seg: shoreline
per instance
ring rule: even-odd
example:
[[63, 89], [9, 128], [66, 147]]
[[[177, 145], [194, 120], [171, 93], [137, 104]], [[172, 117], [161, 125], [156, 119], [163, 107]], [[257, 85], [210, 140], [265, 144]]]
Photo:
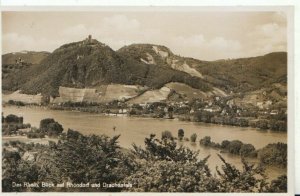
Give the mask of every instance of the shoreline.
[[[254, 129], [258, 131], [268, 132], [272, 132], [287, 133], [287, 131], [285, 131], [273, 130], [269, 128], [267, 129], [262, 129], [257, 127], [247, 126], [240, 126], [236, 125], [224, 124], [208, 122], [196, 121], [190, 120], [186, 120], [186, 118], [179, 118], [182, 117], [186, 117], [186, 115], [174, 115], [174, 118], [166, 118], [152, 117], [154, 116], [144, 114], [140, 115], [136, 115], [120, 114], [111, 113], [99, 112], [95, 112], [87, 111], [80, 107], [74, 108], [70, 107], [52, 108], [54, 107], [48, 105], [46, 106], [39, 105], [33, 104], [27, 104], [23, 106], [20, 106], [8, 104], [3, 104], [2, 102], [2, 107], [6, 107], [6, 106], [10, 107], [14, 107], [39, 108], [43, 108], [41, 109], [56, 111], [54, 110], [64, 111], [79, 112], [103, 116], [112, 117], [128, 117], [138, 119], [148, 119], [169, 120], [173, 120], [185, 122], [197, 123], [205, 125], [215, 125], [229, 127], [234, 127], [249, 128]], [[258, 118], [254, 120], [259, 120]]]

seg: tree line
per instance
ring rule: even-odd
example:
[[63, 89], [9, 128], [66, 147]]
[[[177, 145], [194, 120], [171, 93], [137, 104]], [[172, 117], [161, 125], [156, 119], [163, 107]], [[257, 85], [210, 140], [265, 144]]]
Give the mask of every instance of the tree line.
[[[83, 135], [77, 131], [69, 129], [65, 135], [59, 139], [57, 143], [49, 141], [49, 145], [33, 144], [27, 144], [20, 142], [11, 142], [4, 145], [2, 163], [3, 168], [2, 183], [2, 189], [4, 192], [27, 191], [83, 191], [87, 192], [91, 191], [102, 192], [108, 191], [113, 192], [125, 191], [142, 192], [287, 192], [287, 176], [284, 175], [270, 182], [267, 182], [263, 167], [247, 163], [242, 157], [243, 170], [238, 169], [234, 165], [229, 163], [220, 155], [219, 156], [223, 164], [221, 168], [217, 168], [217, 175], [213, 175], [207, 164], [208, 157], [199, 158], [199, 151], [194, 151], [181, 145], [179, 147], [175, 140], [167, 136], [159, 139], [153, 134], [145, 138], [145, 147], [141, 147], [134, 144], [132, 149], [128, 151], [121, 148], [118, 143], [119, 135], [111, 138], [104, 135]], [[39, 183], [43, 182], [62, 183], [67, 181], [76, 183], [97, 183], [101, 182], [112, 183], [121, 183], [128, 182], [132, 183], [132, 188], [109, 188], [105, 187], [91, 188], [74, 188], [70, 189], [53, 187], [47, 188], [38, 187], [34, 188], [13, 187], [12, 182], [20, 183], [25, 182], [31, 183], [35, 182]], [[32, 153], [34, 158], [30, 159], [23, 158], [26, 152]], [[9, 150], [11, 147], [18, 150]]]

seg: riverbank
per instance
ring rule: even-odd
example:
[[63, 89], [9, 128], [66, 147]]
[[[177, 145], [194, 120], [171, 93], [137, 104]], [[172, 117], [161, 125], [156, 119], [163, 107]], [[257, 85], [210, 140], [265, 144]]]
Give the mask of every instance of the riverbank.
[[[181, 121], [174, 119], [144, 118], [138, 117], [129, 117], [125, 116], [121, 117], [111, 116], [106, 116], [102, 114], [97, 114], [77, 111], [61, 110], [52, 110], [48, 108], [34, 106], [30, 107], [26, 106], [24, 107], [8, 106], [3, 108], [3, 114], [6, 115], [13, 114], [24, 117], [24, 123], [30, 123], [34, 127], [39, 127], [41, 119], [52, 118], [61, 123], [66, 131], [69, 128], [78, 130], [85, 134], [104, 134], [111, 136], [118, 134], [122, 135], [119, 140], [122, 146], [126, 147], [130, 147], [133, 142], [137, 142], [138, 145], [143, 145], [144, 136], [145, 137], [152, 133], [160, 136], [162, 131], [169, 130], [173, 135], [177, 135], [178, 129], [184, 129], [185, 133], [188, 138], [194, 133], [198, 134], [198, 138], [202, 138], [209, 135], [213, 141], [220, 143], [225, 139], [230, 140], [236, 139], [246, 143], [251, 143], [257, 148], [261, 148], [269, 143], [278, 142], [287, 143], [287, 134], [284, 132], [277, 132], [246, 127], [229, 126], [198, 122]], [[192, 144], [188, 146], [193, 148]]]
[[[127, 116], [141, 118], [147, 118], [170, 119], [178, 119], [182, 121], [199, 122], [211, 124], [225, 125], [241, 127], [247, 127], [256, 128], [262, 130], [269, 130], [282, 132], [286, 132], [287, 128], [287, 121], [286, 114], [269, 115], [265, 115], [254, 118], [252, 113], [250, 117], [237, 115], [231, 116], [225, 115], [221, 115], [215, 112], [202, 111], [202, 110], [190, 112], [190, 109], [183, 113], [181, 112], [179, 113], [172, 109], [171, 115], [167, 108], [166, 110], [167, 105], [160, 103], [153, 106], [149, 105], [147, 110], [141, 106], [136, 105], [129, 108], [128, 107], [115, 105], [114, 103], [108, 104], [98, 104], [76, 103], [68, 103], [63, 105], [55, 105], [41, 106], [33, 104], [32, 105], [20, 106], [18, 103], [18, 107], [41, 107], [45, 109], [57, 110], [66, 111], [74, 111], [85, 112], [93, 114], [101, 114], [111, 116]], [[8, 107], [12, 105], [7, 104]]]
[[37, 143], [45, 145], [48, 145], [49, 143], [49, 141], [57, 143], [58, 141], [58, 139], [56, 138], [51, 138], [47, 137], [43, 138], [29, 138], [26, 136], [22, 136], [19, 135], [15, 136], [2, 136], [2, 145], [6, 142], [14, 141], [18, 141], [23, 142], [28, 144], [29, 143], [33, 143], [37, 144]]

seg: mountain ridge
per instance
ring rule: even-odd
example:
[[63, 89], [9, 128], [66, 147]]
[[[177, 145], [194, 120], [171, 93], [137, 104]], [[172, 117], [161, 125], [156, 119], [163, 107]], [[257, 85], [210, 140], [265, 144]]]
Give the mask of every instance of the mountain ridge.
[[3, 88], [9, 90], [15, 90], [20, 89], [25, 93], [31, 94], [40, 93], [54, 96], [58, 96], [58, 87], [62, 86], [78, 88], [91, 87], [103, 84], [115, 83], [120, 84], [135, 84], [157, 89], [170, 82], [181, 82], [203, 90], [209, 90], [209, 86], [199, 78], [193, 77], [188, 74], [166, 67], [157, 66], [157, 65], [138, 62], [131, 58], [126, 58], [111, 49], [110, 47], [95, 40], [90, 39], [62, 45], [47, 57], [41, 61], [40, 65], [19, 72], [3, 80]]
[[104, 85], [113, 83], [117, 84], [146, 86], [150, 89], [159, 89], [172, 82], [182, 83], [205, 92], [218, 88], [228, 93], [232, 92], [247, 92], [256, 90], [274, 83], [280, 83], [286, 85], [287, 79], [287, 52], [276, 52], [267, 54], [262, 56], [224, 60], [210, 61], [205, 61], [187, 57], [182, 57], [173, 53], [170, 49], [165, 46], [152, 44], [134, 44], [120, 48], [116, 52], [107, 45], [89, 37], [82, 41], [68, 43], [61, 46], [41, 60], [39, 64], [25, 69], [19, 70], [7, 76], [3, 81], [2, 86], [4, 90], [22, 90], [22, 92], [29, 94], [35, 94], [40, 93], [53, 96], [58, 96], [58, 90], [59, 86], [75, 88], [95, 88], [100, 85]]

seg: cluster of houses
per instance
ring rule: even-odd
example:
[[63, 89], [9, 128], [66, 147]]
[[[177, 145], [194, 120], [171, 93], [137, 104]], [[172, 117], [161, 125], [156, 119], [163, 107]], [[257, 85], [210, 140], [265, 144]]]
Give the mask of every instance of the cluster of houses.
[[[218, 113], [222, 116], [227, 116], [231, 114], [235, 113], [236, 116], [242, 116], [243, 113], [256, 113], [259, 115], [277, 115], [281, 112], [277, 109], [270, 110], [269, 108], [259, 109], [261, 108], [253, 106], [251, 107], [237, 107], [230, 99], [229, 101], [221, 99], [220, 97], [215, 97], [210, 99], [204, 100], [197, 100], [196, 103], [191, 103], [190, 101], [172, 102], [147, 103], [133, 104], [127, 104], [123, 105], [122, 109], [115, 110], [114, 112], [118, 114], [124, 114], [128, 113], [132, 110], [137, 108], [142, 111], [146, 111], [151, 113], [157, 111], [163, 111], [166, 113], [170, 113], [171, 110], [175, 114], [180, 110], [186, 111], [186, 114], [192, 114], [198, 111], [203, 111], [211, 113]], [[201, 102], [200, 106], [196, 105]], [[284, 108], [281, 109], [284, 110]]]

